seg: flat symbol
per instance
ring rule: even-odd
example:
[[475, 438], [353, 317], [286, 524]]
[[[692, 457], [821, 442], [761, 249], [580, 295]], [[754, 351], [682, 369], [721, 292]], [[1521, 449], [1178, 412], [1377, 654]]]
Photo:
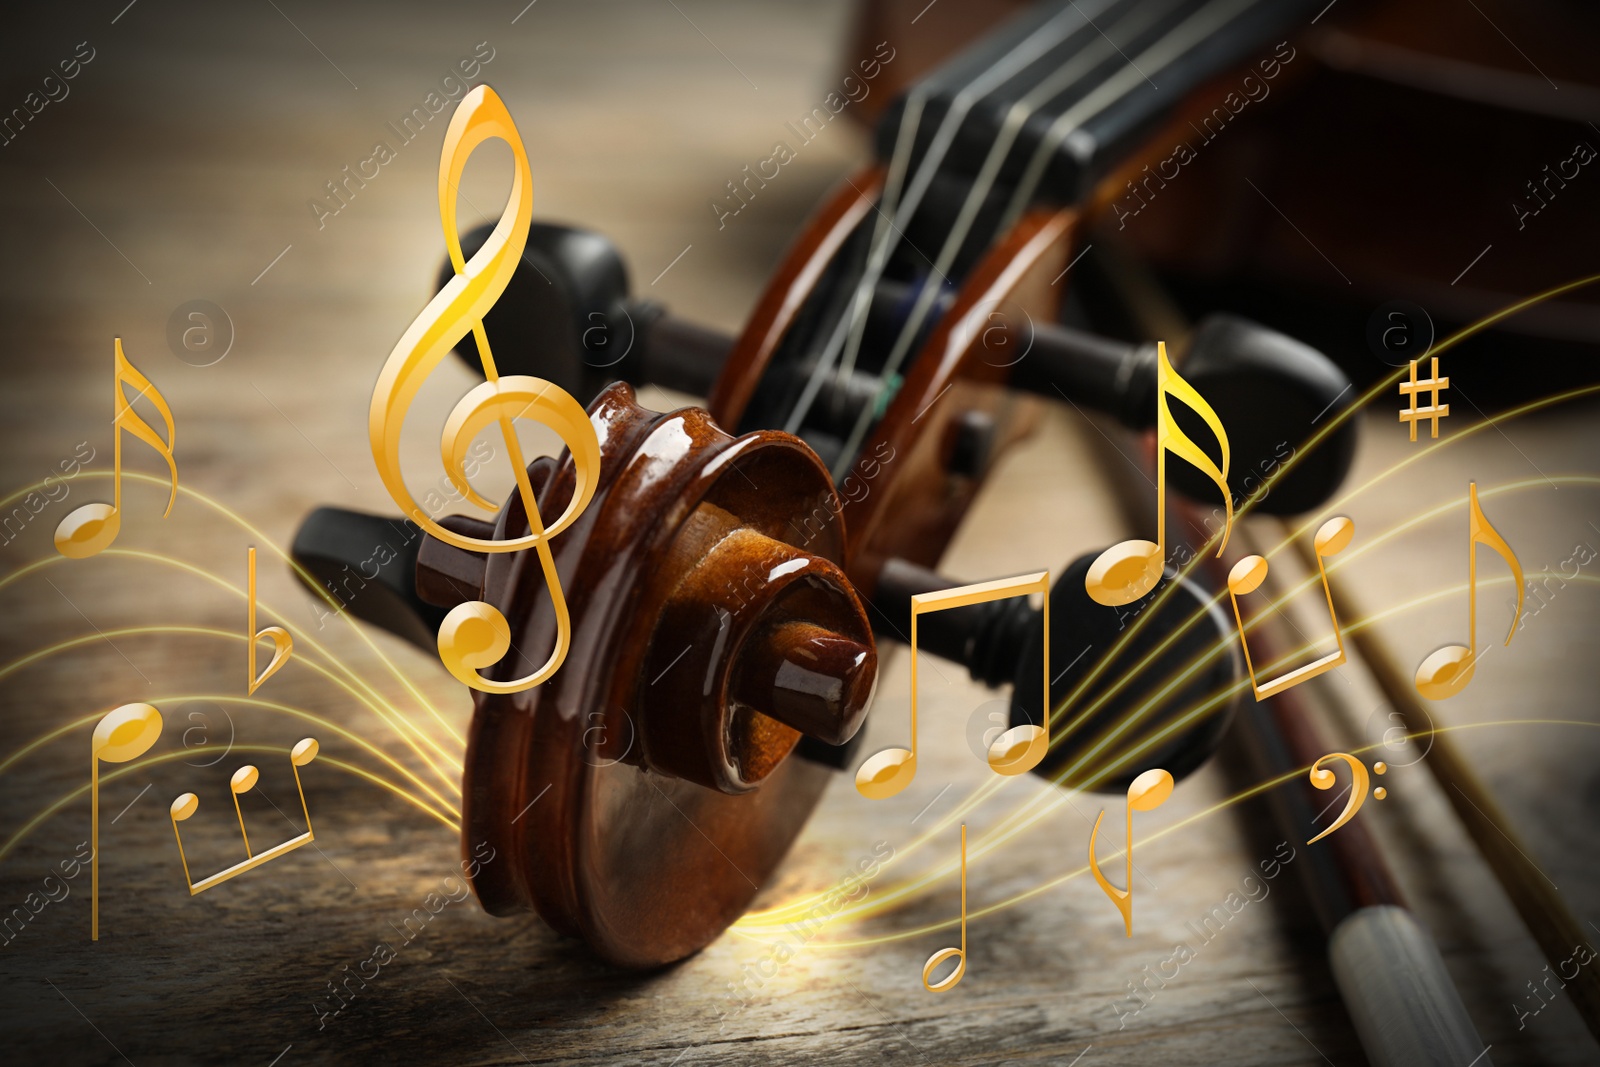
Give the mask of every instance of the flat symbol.
[[[1431, 437], [1438, 439], [1439, 419], [1449, 414], [1449, 404], [1439, 404], [1439, 393], [1450, 385], [1450, 378], [1439, 376], [1438, 357], [1432, 357], [1430, 377], [1422, 380], [1417, 379], [1417, 360], [1409, 361], [1410, 380], [1399, 384], [1399, 393], [1407, 399], [1408, 406], [1399, 413], [1399, 420], [1409, 425], [1409, 441], [1417, 441], [1417, 421], [1422, 420], [1431, 421]], [[1417, 400], [1421, 392], [1429, 392], [1429, 404], [1418, 407]]]

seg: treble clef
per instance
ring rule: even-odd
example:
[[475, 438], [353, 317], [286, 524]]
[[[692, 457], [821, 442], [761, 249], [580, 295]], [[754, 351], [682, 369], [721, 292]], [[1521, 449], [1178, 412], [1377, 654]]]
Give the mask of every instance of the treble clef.
[[[507, 287], [525, 248], [532, 215], [532, 178], [526, 151], [504, 101], [490, 88], [481, 84], [466, 95], [452, 116], [441, 151], [438, 196], [444, 233], [455, 274], [405, 331], [385, 363], [374, 389], [369, 418], [369, 437], [376, 465], [387, 490], [405, 515], [438, 540], [467, 551], [494, 553], [536, 550], [558, 623], [555, 645], [547, 661], [531, 674], [511, 681], [492, 681], [476, 673], [502, 658], [510, 647], [510, 627], [499, 609], [480, 601], [461, 603], [447, 614], [436, 638], [441, 660], [454, 676], [472, 688], [491, 693], [512, 693], [537, 686], [554, 675], [567, 656], [571, 635], [569, 614], [549, 542], [579, 516], [594, 495], [600, 468], [599, 440], [583, 406], [555, 384], [529, 375], [498, 376], [482, 320]], [[494, 507], [472, 488], [465, 473], [466, 452], [477, 434], [491, 424], [499, 425], [531, 532], [501, 541], [460, 535], [436, 523], [414, 500], [405, 483], [398, 458], [405, 415], [425, 379], [468, 331], [473, 332], [486, 381], [470, 390], [453, 408], [442, 433], [441, 453], [448, 478], [467, 500], [486, 508]], [[469, 260], [463, 256], [456, 220], [457, 188], [471, 153], [484, 142], [498, 137], [511, 148], [515, 170], [506, 208], [486, 242]], [[566, 510], [547, 528], [542, 521], [512, 421], [518, 417], [533, 419], [556, 431], [571, 452], [576, 471], [576, 486]]]

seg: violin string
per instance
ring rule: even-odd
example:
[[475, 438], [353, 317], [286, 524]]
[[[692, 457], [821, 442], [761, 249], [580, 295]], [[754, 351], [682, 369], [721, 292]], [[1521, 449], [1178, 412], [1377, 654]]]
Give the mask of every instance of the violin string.
[[[1242, 12], [1258, 5], [1262, 0], [1213, 0], [1190, 15], [1053, 121], [1034, 153], [1002, 217], [998, 232], [1007, 232], [1033, 198], [1055, 152], [1065, 139], [1107, 108], [1174, 63]], [[987, 183], [981, 174], [966, 197], [959, 216], [966, 224], [953, 227], [938, 257], [937, 269], [947, 270], [957, 254], [966, 232], [998, 174], [1006, 151], [996, 153], [999, 138], [984, 166]], [[913, 311], [904, 324], [878, 378], [879, 397], [897, 371], [938, 292], [924, 284]], [[836, 469], [833, 476], [839, 479], [871, 426], [878, 404], [864, 406], [840, 455], [844, 469]], [[1094, 52], [1090, 67], [1105, 57], [1106, 48], [1117, 47], [1104, 35], [1078, 55]], [[1016, 130], [1042, 102], [1029, 93], [1030, 111], [1017, 118]], [[1137, 21], [1131, 15], [1123, 23]]]
[[[919, 205], [968, 111], [975, 103], [1070, 36], [1068, 9], [1063, 10], [1021, 41], [956, 94], [912, 180], [903, 202], [898, 197], [930, 91], [926, 80], [910, 90], [892, 155], [882, 205], [874, 230], [869, 258], [852, 296], [849, 314], [840, 321], [812, 372], [810, 379], [785, 428], [790, 433], [798, 432], [825, 377], [833, 368], [848, 324], [851, 344], [839, 374], [841, 381], [853, 367], [873, 294], [894, 247], [892, 235], [902, 232]], [[1100, 0], [1096, 14], [1115, 0]]]
[[[1084, 80], [1117, 50], [1109, 34], [1102, 34], [1087, 44], [1009, 108], [984, 161], [949, 230], [933, 267], [936, 275], [945, 276], [951, 268], [1016, 139], [1031, 116], [1057, 96]], [[899, 331], [878, 379], [880, 390], [899, 369], [940, 292], [930, 276], [919, 289], [913, 308]], [[1112, 25], [1109, 32], [1136, 36], [1180, 6], [1186, 0], [1169, 0], [1164, 4], [1140, 4]], [[850, 458], [869, 428], [876, 405], [864, 409], [865, 420], [859, 415], [842, 455]]]
[[[1059, 13], [1028, 36], [1003, 57], [976, 76], [954, 96], [921, 164], [905, 203], [896, 210], [898, 229], [901, 233], [909, 225], [973, 106], [1077, 32], [1089, 25], [1091, 17], [1074, 4]], [[873, 248], [873, 257], [856, 288], [849, 346], [840, 365], [841, 379], [854, 369], [873, 292], [887, 264], [892, 247], [885, 241]], [[919, 89], [919, 113], [929, 91], [924, 84]], [[1116, 0], [1103, 0], [1093, 13], [1100, 14]], [[1075, 27], [1068, 26], [1070, 14], [1079, 16], [1082, 21]]]
[[1015, 223], [1034, 195], [1047, 169], [1051, 157], [1065, 140], [1098, 112], [1148, 79], [1145, 71], [1147, 67], [1159, 73], [1215, 34], [1237, 16], [1259, 6], [1263, 0], [1215, 0], [1197, 11], [1166, 36], [1152, 45], [1078, 104], [1069, 109], [1055, 120], [1041, 139], [1001, 219], [1000, 228], [1002, 233]]

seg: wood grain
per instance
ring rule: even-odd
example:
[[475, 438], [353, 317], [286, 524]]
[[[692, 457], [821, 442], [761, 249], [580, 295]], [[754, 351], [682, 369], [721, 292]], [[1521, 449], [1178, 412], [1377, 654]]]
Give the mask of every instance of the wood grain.
[[[957, 806], [991, 777], [969, 744], [999, 700], [944, 665], [924, 670], [925, 748], [918, 782], [894, 800], [868, 804], [837, 780], [757, 905], [776, 906], [838, 883], [884, 843], [896, 856], [869, 884], [868, 903], [908, 880], [929, 880], [878, 917], [833, 916], [785, 962], [735, 930], [680, 966], [636, 976], [606, 968], [532, 918], [500, 920], [450, 898], [461, 847], [454, 833], [390, 793], [332, 769], [327, 759], [382, 766], [347, 738], [264, 706], [193, 699], [243, 696], [244, 650], [237, 638], [121, 632], [142, 625], [244, 630], [243, 602], [199, 575], [141, 557], [107, 555], [11, 577], [0, 590], [5, 662], [70, 638], [87, 642], [1, 676], [8, 751], [64, 724], [131, 700], [152, 700], [166, 713], [165, 763], [139, 764], [104, 788], [102, 940], [89, 943], [87, 871], [0, 949], [0, 1020], [8, 1061], [67, 1065], [308, 1062], [961, 1064], [1360, 1063], [1361, 1053], [1332, 986], [1320, 930], [1292, 878], [1277, 877], [1204, 943], [1193, 932], [1279, 845], [1250, 805], [1156, 836], [1250, 783], [1231, 754], [1184, 783], [1139, 840], [1135, 936], [1084, 875], [972, 922], [967, 979], [937, 999], [920, 987], [921, 962], [955, 935]], [[162, 554], [242, 586], [246, 545], [260, 549], [261, 621], [293, 629], [298, 655], [256, 697], [317, 712], [426, 777], [421, 761], [353, 695], [308, 668], [320, 644], [456, 753], [469, 696], [427, 655], [318, 612], [272, 553], [318, 503], [390, 510], [366, 448], [366, 407], [380, 361], [422, 305], [443, 252], [433, 188], [443, 124], [437, 117], [320, 227], [308, 205], [483, 40], [495, 50], [482, 72], [512, 107], [533, 161], [539, 217], [583, 223], [615, 238], [632, 264], [635, 290], [730, 331], [738, 329], [797, 226], [826, 190], [868, 158], [863, 134], [833, 121], [723, 230], [707, 204], [833, 87], [848, 12], [838, 3], [761, 7], [706, 0], [619, 4], [311, 5], [117, 3], [15, 16], [4, 36], [6, 107], [84, 38], [97, 56], [0, 156], [5, 325], [4, 486], [39, 481], [85, 441], [98, 471], [110, 465], [108, 378], [113, 334], [175, 407], [182, 485], [221, 501], [255, 528], [252, 533], [187, 494], [162, 521], [163, 488], [130, 481], [120, 549]], [[1543, 963], [1427, 775], [1398, 767], [1373, 824], [1500, 1063], [1592, 1063], [1595, 1049], [1561, 995], [1520, 1030], [1512, 1010]], [[1035, 438], [999, 466], [941, 566], [963, 581], [1052, 566], [1125, 537], [1102, 477], [1136, 477], [1102, 459], [1095, 430], [1053, 409]], [[1459, 742], [1582, 918], [1600, 916], [1600, 770], [1592, 729], [1481, 727]], [[1568, 582], [1447, 710], [1452, 724], [1535, 717], [1593, 720], [1599, 604], [1590, 585]], [[1357, 498], [1359, 540], [1479, 485], [1597, 470], [1593, 406], [1489, 431]], [[1059, 795], [1029, 777], [967, 812], [973, 912], [1078, 871], [1099, 797]], [[225, 745], [288, 746], [311, 732], [325, 755], [303, 773], [317, 842], [194, 899], [185, 893], [165, 806], [184, 790], [203, 798], [184, 835], [194, 871], [216, 871], [237, 859], [225, 779], [246, 758], [262, 770], [244, 816], [265, 841], [298, 831], [287, 759]], [[1567, 482], [1484, 503], [1531, 571], [1566, 560], [1575, 540], [1600, 545], [1591, 488]], [[1457, 521], [1440, 518], [1340, 574], [1373, 606], [1464, 580]], [[88, 726], [40, 748], [0, 774], [6, 835], [85, 782]], [[87, 837], [87, 796], [42, 820], [0, 863], [0, 908], [22, 905]], [[165, 335], [172, 310], [201, 297], [226, 308], [237, 338], [223, 361], [199, 368], [173, 354]], [[83, 474], [0, 548], [5, 575], [52, 556], [49, 531], [72, 506], [109, 496], [109, 483]], [[416, 486], [438, 475], [435, 430], [472, 376], [447, 366], [419, 401], [405, 457]], [[1379, 623], [1402, 663], [1461, 635], [1465, 598], [1453, 596]], [[866, 749], [903, 742], [907, 707], [905, 656], [888, 649]], [[1327, 677], [1313, 691], [1334, 722], [1355, 736], [1382, 700], [1364, 678]], [[1372, 418], [1353, 486], [1410, 454], [1387, 409]], [[507, 183], [492, 155], [466, 175], [464, 216], [492, 218]], [[991, 835], [1002, 817], [1031, 802], [1048, 813], [1000, 848]], [[1196, 952], [1174, 980], [1149, 979], [1181, 940]], [[159, 475], [159, 459], [130, 442], [129, 469]], [[491, 497], [510, 487], [502, 464], [481, 483]], [[369, 962], [381, 941], [395, 953], [376, 973]], [[328, 984], [350, 981], [338, 1014]], [[947, 929], [849, 947], [936, 924]], [[1150, 989], [1135, 1015], [1129, 983]]]

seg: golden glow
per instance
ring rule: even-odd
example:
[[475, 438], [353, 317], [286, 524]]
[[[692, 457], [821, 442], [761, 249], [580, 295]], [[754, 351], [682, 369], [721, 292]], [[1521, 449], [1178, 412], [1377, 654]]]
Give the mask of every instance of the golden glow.
[[[332, 730], [361, 746], [411, 781], [447, 811], [459, 818], [459, 813], [450, 801], [413, 772], [361, 736], [332, 721], [299, 708], [263, 700], [220, 695], [162, 697], [164, 702], [210, 701], [241, 704], [300, 717], [328, 730]], [[71, 639], [31, 654], [0, 669], [0, 678], [25, 662], [37, 661], [57, 652], [111, 638], [149, 634], [188, 634], [240, 640], [242, 636], [234, 632], [193, 627], [163, 626], [143, 626], [101, 631]], [[0, 760], [0, 773], [35, 750], [91, 721], [93, 715], [65, 724], [37, 738]], [[381, 716], [381, 712], [343, 680], [315, 661], [302, 658], [300, 662], [340, 687]]]
[[[830, 924], [867, 919], [892, 912], [904, 900], [955, 872], [951, 865], [941, 865], [934, 870], [834, 914]], [[1305, 775], [1311, 768], [1301, 767], [1254, 785], [1144, 837], [1148, 844], [1174, 834], [1270, 789]], [[802, 901], [746, 915], [732, 926], [733, 933], [757, 941], [782, 935], [795, 914], [806, 910]], [[881, 935], [849, 940], [813, 940], [806, 947], [840, 950], [868, 948], [918, 938], [951, 928], [958, 920], [946, 920]], [[1402, 740], [1416, 740], [1457, 731], [1503, 727], [1556, 726], [1600, 728], [1600, 723], [1569, 720], [1536, 719], [1532, 720], [1504, 720], [1442, 727], [1405, 734]], [[1023, 903], [1090, 872], [1090, 866], [1085, 864], [1015, 895], [968, 913], [968, 920], [980, 919]], [[1038, 796], [1051, 811], [1068, 802], [1066, 792], [1053, 789]], [[1377, 742], [1354, 750], [1358, 755], [1396, 742]], [[996, 839], [990, 848], [999, 847], [1012, 833], [990, 835]]]
[[[433, 817], [454, 832], [460, 833], [459, 823], [431, 807], [399, 786], [363, 768], [329, 757], [321, 757], [322, 763], [363, 779], [392, 793]], [[63, 808], [82, 797], [91, 788], [87, 784], [70, 791], [41, 811], [11, 835], [0, 847], [0, 858], [4, 857], [35, 829]], [[102, 783], [111, 782], [138, 769], [191, 756], [192, 752], [182, 749], [146, 757], [121, 769], [99, 776]], [[281, 748], [255, 744], [240, 744], [232, 747], [234, 752], [282, 753]]]
[[[371, 701], [358, 697], [400, 734], [401, 739], [439, 776], [446, 786], [459, 795], [460, 787], [457, 778], [441, 769], [432, 757], [420, 748], [416, 739], [426, 742], [445, 763], [459, 773], [461, 766], [459, 759], [448, 754], [440, 743], [418, 727], [380, 692], [308, 634], [301, 632], [301, 639], [371, 696]], [[145, 551], [110, 549], [106, 555], [154, 562], [198, 576], [241, 598], [247, 597], [247, 592], [204, 569], [182, 560]], [[48, 557], [25, 566], [0, 579], [0, 590], [17, 579], [59, 562], [59, 557]], [[426, 700], [398, 670], [372, 645], [366, 634], [356, 627], [358, 635], [372, 647], [392, 673], [421, 699]], [[458, 743], [464, 742], [430, 703], [425, 705]]]

